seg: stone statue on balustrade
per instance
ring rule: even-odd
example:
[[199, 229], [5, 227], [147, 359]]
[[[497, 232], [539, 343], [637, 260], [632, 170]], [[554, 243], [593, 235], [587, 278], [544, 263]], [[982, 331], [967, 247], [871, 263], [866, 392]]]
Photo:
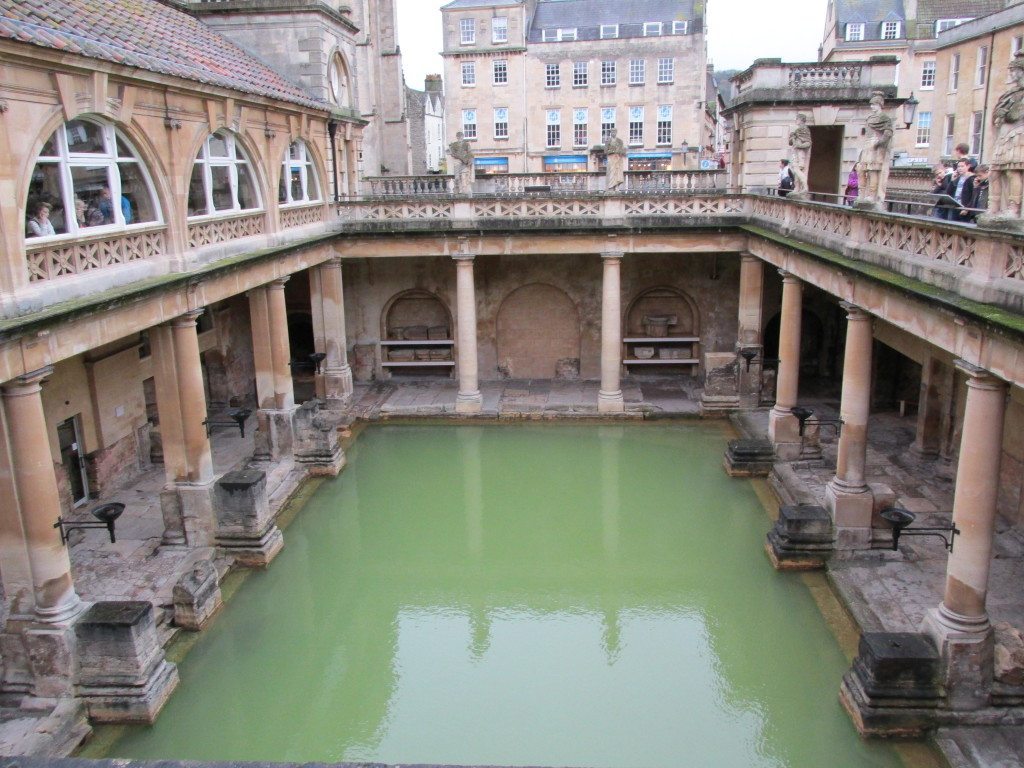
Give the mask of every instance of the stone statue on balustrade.
[[625, 163], [627, 152], [624, 142], [617, 135], [616, 129], [612, 129], [609, 133], [605, 146], [605, 152], [607, 160], [606, 169], [606, 191], [618, 191], [625, 185]]
[[473, 175], [474, 171], [473, 164], [473, 153], [469, 142], [464, 137], [462, 131], [456, 133], [456, 140], [449, 145], [448, 150], [453, 159], [454, 194], [472, 194]]
[[884, 102], [884, 94], [876, 90], [869, 101], [871, 113], [865, 121], [867, 141], [860, 154], [858, 165], [861, 171], [860, 195], [854, 204], [856, 208], [872, 210], [883, 210], [890, 167], [890, 147], [894, 132], [894, 125], [892, 117], [883, 112]]
[[807, 116], [801, 112], [796, 115], [797, 125], [792, 131], [789, 138], [789, 144], [792, 149], [792, 159], [790, 167], [794, 177], [794, 190], [787, 196], [791, 200], [806, 199], [808, 191], [808, 172], [812, 147], [812, 135], [807, 123]]
[[996, 132], [996, 136], [990, 163], [989, 212], [977, 218], [980, 225], [1023, 231], [1024, 227], [1022, 216], [1022, 199], [1024, 195], [1024, 53], [1018, 53], [1008, 67], [1015, 84], [1001, 96], [994, 108], [992, 121]]

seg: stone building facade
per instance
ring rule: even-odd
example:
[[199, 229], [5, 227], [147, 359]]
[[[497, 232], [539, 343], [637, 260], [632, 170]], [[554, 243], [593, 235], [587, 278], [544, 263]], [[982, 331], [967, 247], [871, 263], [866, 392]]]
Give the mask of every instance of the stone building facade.
[[629, 148], [629, 170], [676, 169], [696, 165], [697, 150], [714, 143], [714, 93], [708, 93], [707, 60], [702, 3], [650, 0], [625, 4], [596, 0], [493, 2], [473, 0], [456, 0], [443, 7], [445, 79], [448, 84], [446, 126], [449, 137], [461, 130], [473, 143], [478, 174], [598, 170], [603, 157], [592, 149], [603, 145], [612, 126]]
[[444, 98], [442, 75], [426, 75], [423, 91], [407, 88], [407, 99], [413, 162], [412, 173], [417, 175], [441, 173], [445, 166], [446, 145], [444, 127]]
[[[360, 140], [356, 160], [361, 175], [378, 175], [383, 167], [398, 175], [411, 173], [411, 145], [400, 54], [397, 41], [394, 4], [388, 0], [364, 0], [343, 4], [314, 0], [189, 0], [188, 10], [208, 26], [270, 66], [314, 97], [331, 105], [342, 115], [361, 118], [367, 123]], [[349, 194], [356, 193], [354, 182]]]
[[[898, 85], [898, 95], [907, 99], [912, 93], [920, 103], [914, 132], [898, 134], [893, 143], [894, 152], [917, 158], [931, 158], [938, 143], [933, 139], [941, 132], [945, 106], [941, 101], [943, 82], [937, 78], [936, 40], [940, 46], [944, 33], [963, 23], [1001, 10], [1017, 0], [885, 0], [828, 0], [824, 33], [819, 58], [823, 63], [866, 59], [874, 55], [893, 55], [899, 59], [900, 65], [893, 84]], [[966, 141], [966, 121], [958, 132], [964, 135], [955, 142]]]

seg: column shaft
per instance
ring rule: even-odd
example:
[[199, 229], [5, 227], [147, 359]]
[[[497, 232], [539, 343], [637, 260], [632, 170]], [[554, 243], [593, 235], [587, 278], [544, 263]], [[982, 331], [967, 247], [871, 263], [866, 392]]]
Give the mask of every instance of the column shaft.
[[210, 482], [213, 476], [212, 454], [206, 427], [203, 422], [207, 419], [207, 410], [196, 324], [196, 320], [203, 310], [196, 310], [172, 321], [172, 335], [182, 418], [182, 429], [189, 482], [199, 484]]
[[737, 362], [739, 375], [737, 395], [740, 407], [754, 408], [760, 405], [763, 363], [762, 322], [764, 267], [761, 260], [750, 254], [741, 254], [738, 318], [737, 352], [747, 354], [749, 361], [741, 354]]
[[939, 613], [959, 623], [987, 629], [986, 601], [992, 557], [993, 536], [996, 517], [1004, 423], [1006, 384], [966, 364], [957, 364], [962, 368], [970, 368], [953, 509], [953, 521], [961, 533], [956, 537], [954, 549], [948, 558], [945, 594]]
[[166, 479], [168, 483], [182, 482], [188, 480], [188, 466], [183, 428], [182, 402], [178, 387], [178, 367], [175, 360], [174, 344], [171, 326], [162, 325], [150, 328], [149, 333], [154, 370], [154, 381], [156, 390], [159, 425]]
[[46, 368], [5, 384], [3, 388], [3, 400], [7, 418], [14, 484], [17, 491], [19, 510], [26, 541], [33, 586], [36, 614], [42, 621], [57, 622], [70, 618], [81, 608], [81, 602], [74, 589], [68, 553], [53, 526], [61, 512], [60, 501], [41, 393], [41, 380], [52, 372], [52, 368]]
[[776, 454], [780, 459], [791, 460], [798, 458], [803, 448], [797, 421], [791, 410], [797, 403], [799, 383], [802, 307], [802, 285], [798, 279], [784, 271], [780, 270], [783, 280], [782, 303], [780, 321], [779, 354], [776, 388], [776, 403], [769, 414], [769, 437], [775, 447]]
[[873, 337], [871, 317], [857, 307], [843, 303], [848, 315], [841, 402], [841, 416], [842, 424], [838, 448], [837, 469], [833, 484], [847, 492], [862, 492], [866, 490], [865, 477], [868, 420], [870, 411]]
[[474, 271], [473, 267], [474, 257], [470, 255], [460, 254], [454, 257], [456, 264], [458, 358], [459, 388], [456, 405], [457, 412], [470, 413], [481, 411], [482, 397], [479, 388], [477, 342], [477, 326]]
[[325, 395], [327, 400], [345, 400], [352, 395], [352, 373], [347, 358], [347, 345], [344, 307], [342, 266], [340, 259], [332, 259], [319, 266], [321, 303], [324, 331], [324, 351], [327, 355], [322, 366], [325, 382]]
[[257, 402], [259, 409], [275, 408], [274, 393], [274, 370], [271, 352], [271, 341], [267, 290], [264, 285], [248, 292], [252, 333]]
[[802, 285], [798, 279], [788, 274], [783, 274], [783, 290], [780, 323], [779, 354], [776, 404], [774, 410], [788, 414], [797, 403], [799, 380], [802, 310]]
[[598, 404], [598, 411], [604, 413], [624, 412], [624, 406], [621, 386], [622, 349], [621, 314], [621, 264], [624, 253], [620, 252], [603, 253], [602, 312], [601, 341], [601, 380]]
[[274, 409], [286, 410], [294, 407], [294, 394], [290, 364], [290, 349], [287, 320], [287, 310], [284, 292], [284, 286], [288, 278], [281, 278], [271, 282], [267, 287], [267, 297], [270, 346], [274, 383]]

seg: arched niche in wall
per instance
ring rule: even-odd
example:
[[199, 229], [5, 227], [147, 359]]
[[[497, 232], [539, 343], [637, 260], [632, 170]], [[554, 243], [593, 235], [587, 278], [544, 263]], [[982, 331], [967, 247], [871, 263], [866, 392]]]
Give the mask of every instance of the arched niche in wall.
[[581, 340], [579, 312], [573, 300], [562, 290], [549, 284], [535, 283], [518, 288], [508, 295], [500, 306], [497, 317], [497, 358], [498, 372], [506, 378], [529, 379], [575, 378], [579, 376]]
[[[636, 295], [629, 304], [625, 313], [624, 332], [625, 337], [658, 336], [677, 336], [696, 337], [700, 335], [700, 318], [698, 309], [692, 299], [681, 290], [667, 286], [657, 286], [643, 291]], [[665, 328], [663, 332], [657, 328]]]
[[347, 108], [352, 106], [352, 93], [350, 71], [346, 61], [340, 52], [336, 52], [331, 58], [328, 74], [328, 86], [330, 100], [339, 107]]
[[381, 316], [381, 368], [393, 375], [409, 374], [418, 376], [429, 375], [450, 376], [454, 367], [453, 346], [454, 326], [449, 308], [437, 295], [421, 289], [411, 289], [395, 295], [385, 304]]

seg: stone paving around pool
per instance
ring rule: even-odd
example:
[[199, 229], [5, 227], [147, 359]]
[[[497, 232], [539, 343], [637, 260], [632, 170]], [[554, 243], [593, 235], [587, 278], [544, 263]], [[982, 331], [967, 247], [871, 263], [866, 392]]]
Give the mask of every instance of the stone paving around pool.
[[[73, 532], [70, 547], [76, 589], [84, 600], [147, 600], [157, 606], [158, 626], [165, 644], [177, 630], [171, 626], [171, 593], [176, 582], [202, 558], [213, 561], [222, 577], [232, 562], [212, 548], [190, 549], [160, 546], [163, 527], [159, 496], [164, 483], [163, 465], [156, 465], [132, 485], [94, 502], [123, 501], [127, 508], [118, 523], [116, 545], [94, 532]], [[900, 552], [874, 550], [833, 557], [829, 574], [845, 605], [862, 630], [917, 632], [925, 612], [940, 604], [947, 556], [939, 540], [923, 537], [907, 541]], [[923, 525], [950, 521], [954, 489], [951, 466], [942, 459], [920, 457], [907, 450], [913, 439], [913, 420], [894, 413], [872, 414], [867, 479], [892, 487], [898, 503], [918, 514]], [[597, 381], [507, 381], [482, 383], [483, 419], [597, 418]], [[453, 417], [457, 386], [453, 381], [418, 380], [357, 385], [348, 422], [415, 417]], [[0, 754], [67, 755], [70, 745], [81, 737], [83, 721], [77, 708], [42, 702], [38, 713], [12, 708], [18, 702], [4, 702], [9, 708], [0, 710]], [[936, 740], [953, 767], [1024, 765], [1024, 727], [941, 729]], [[1024, 574], [1024, 535], [1004, 523], [997, 533], [989, 601], [991, 620], [1024, 628], [1024, 607], [1017, 598]], [[627, 412], [615, 418], [693, 417], [699, 414], [699, 391], [689, 379], [626, 380], [622, 383]], [[785, 502], [823, 503], [825, 485], [834, 475], [837, 440], [827, 431], [822, 439], [822, 460], [781, 465], [779, 491]], [[225, 429], [213, 435], [213, 450], [217, 474], [246, 465], [253, 452], [252, 435], [242, 438]], [[290, 462], [261, 466], [267, 473], [272, 508], [281, 508], [299, 485], [303, 473]], [[767, 409], [744, 412], [733, 419], [740, 430], [751, 436], [763, 436], [767, 429]], [[824, 419], [838, 416], [835, 398], [823, 397], [808, 401]]]

